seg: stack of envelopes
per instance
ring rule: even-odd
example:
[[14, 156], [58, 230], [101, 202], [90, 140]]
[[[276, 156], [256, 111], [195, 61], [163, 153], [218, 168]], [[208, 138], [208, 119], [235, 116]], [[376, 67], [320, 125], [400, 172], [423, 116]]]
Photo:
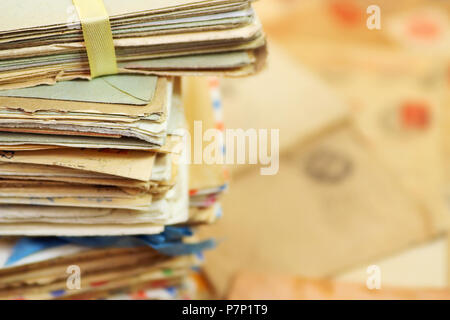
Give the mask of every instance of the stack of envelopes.
[[[90, 79], [90, 68], [80, 22], [71, 0], [56, 1], [49, 6], [46, 0], [3, 0], [0, 9], [8, 13], [0, 22], [0, 299], [194, 298], [195, 286], [187, 277], [200, 265], [203, 251], [214, 246], [214, 240], [201, 240], [195, 237], [192, 226], [214, 222], [221, 214], [218, 198], [226, 188], [228, 177], [222, 165], [191, 164], [185, 156], [193, 145], [195, 121], [202, 121], [203, 130], [222, 128], [217, 80], [204, 78], [179, 78], [183, 75], [248, 75], [259, 70], [265, 59], [265, 38], [249, 0], [132, 0], [125, 2], [117, 0], [102, 0], [108, 12], [120, 74]], [[47, 8], [45, 15], [35, 15], [43, 7]]]
[[[217, 216], [218, 206], [189, 209], [189, 190], [201, 184], [214, 185], [214, 167], [200, 165], [206, 176], [198, 176], [197, 170], [181, 160], [186, 149], [184, 131], [188, 127], [182, 104], [180, 79], [138, 75], [118, 75], [99, 78], [87, 82], [83, 81], [62, 82], [49, 86], [0, 91], [1, 134], [0, 141], [0, 235], [8, 236], [0, 239], [0, 299], [89, 298], [122, 297], [135, 290], [148, 292], [148, 298], [191, 297], [185, 283], [190, 270], [200, 264], [202, 251], [215, 245], [212, 240], [198, 241], [187, 226], [213, 222]], [[66, 288], [67, 268], [74, 264], [82, 270], [81, 289], [70, 290]], [[205, 119], [211, 119], [214, 109], [210, 103], [199, 107]], [[190, 95], [185, 96], [187, 115], [198, 106], [188, 101]], [[183, 87], [188, 89], [199, 80], [189, 79]], [[209, 87], [196, 86], [205, 95], [209, 95]]]
[[[128, 295], [143, 291], [147, 292], [146, 298], [159, 299], [192, 298], [196, 289], [186, 283], [192, 268], [200, 266], [201, 257], [193, 253], [209, 247], [207, 242], [185, 244], [181, 243], [180, 238], [190, 232], [185, 228], [169, 227], [163, 234], [156, 236], [81, 238], [26, 238], [8, 237], [0, 239], [0, 300], [9, 299], [76, 299], [124, 298]], [[166, 238], [163, 244], [160, 238]]]
[[189, 215], [184, 205], [188, 200], [187, 166], [176, 161], [180, 150], [181, 137], [175, 135], [177, 129], [182, 129], [185, 125], [178, 84], [172, 79], [133, 75], [121, 76], [117, 75], [95, 79], [89, 82], [83, 81], [64, 82], [49, 86], [0, 91], [0, 144], [3, 150], [0, 154], [0, 201], [2, 205], [0, 213], [0, 233], [11, 235], [60, 235], [69, 236], [151, 234], [162, 232], [164, 224], [185, 223]]
[[[120, 73], [147, 73], [163, 75], [218, 74], [239, 76], [252, 74], [260, 68], [263, 63], [265, 54], [265, 38], [260, 24], [251, 7], [251, 0], [135, 0], [131, 1], [113, 0], [103, 0], [109, 14], [119, 70]], [[0, 88], [9, 88], [33, 85], [90, 76], [88, 58], [85, 49], [80, 21], [71, 0], [53, 1], [49, 6], [47, 0], [1, 0], [0, 11], [5, 13], [0, 20]], [[44, 8], [46, 14], [36, 14]]]

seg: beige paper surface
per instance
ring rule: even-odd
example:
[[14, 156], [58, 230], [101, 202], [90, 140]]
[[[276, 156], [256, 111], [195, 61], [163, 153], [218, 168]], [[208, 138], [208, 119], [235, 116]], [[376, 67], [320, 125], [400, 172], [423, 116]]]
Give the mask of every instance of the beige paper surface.
[[[187, 125], [192, 139], [195, 139], [194, 130], [194, 121], [201, 121], [203, 130], [202, 135], [207, 130], [215, 127], [215, 121], [208, 80], [204, 78], [185, 78], [183, 85], [185, 113]], [[190, 190], [197, 190], [215, 188], [224, 185], [227, 181], [224, 171], [224, 166], [215, 164], [211, 165], [203, 164], [196, 164], [192, 163], [190, 166]], [[192, 140], [191, 147], [191, 154], [193, 160], [194, 158], [194, 140]]]
[[25, 223], [23, 224], [0, 224], [0, 234], [7, 236], [20, 236], [26, 234], [29, 236], [46, 236], [50, 235], [57, 236], [118, 236], [142, 234], [158, 234], [164, 231], [164, 227], [159, 225], [151, 224], [123, 225], [112, 225], [104, 224], [88, 225], [66, 224]]
[[155, 158], [155, 154], [142, 151], [110, 150], [100, 150], [78, 149], [62, 149], [38, 151], [22, 151], [16, 152], [4, 151], [0, 153], [0, 162], [15, 163], [24, 163], [57, 166], [101, 173], [124, 177], [141, 181], [149, 181], [151, 178], [151, 173]]
[[[89, 114], [90, 113], [108, 115], [120, 115], [128, 117], [136, 117], [148, 115], [154, 113], [163, 113], [167, 112], [167, 83], [172, 80], [159, 77], [154, 97], [147, 106], [138, 106], [115, 104], [109, 104], [88, 102], [57, 100], [51, 99], [23, 98], [0, 96], [0, 105], [2, 108], [15, 109], [19, 109], [29, 113], [46, 110], [48, 111], [69, 112]], [[120, 88], [111, 88], [111, 90], [123, 90]], [[76, 90], [76, 86], [73, 86], [74, 90]], [[126, 80], [126, 76], [122, 79]]]
[[[2, 21], [0, 25], [0, 31], [14, 30], [19, 29], [48, 26], [60, 24], [67, 24], [70, 22], [79, 22], [77, 15], [69, 10], [73, 4], [71, 0], [3, 0], [0, 7], [2, 11], [8, 13]], [[151, 2], [144, 0], [135, 0], [129, 3], [125, 3], [121, 0], [104, 0], [105, 6], [110, 16], [120, 16], [132, 13], [147, 12], [152, 12], [163, 9], [170, 11], [182, 6], [188, 7], [194, 5], [206, 4], [210, 1], [198, 0], [152, 0]], [[36, 10], [41, 8], [47, 8], [46, 15], [35, 15]], [[232, 1], [226, 0], [220, 2], [227, 3]], [[209, 2], [219, 2], [216, 0]]]

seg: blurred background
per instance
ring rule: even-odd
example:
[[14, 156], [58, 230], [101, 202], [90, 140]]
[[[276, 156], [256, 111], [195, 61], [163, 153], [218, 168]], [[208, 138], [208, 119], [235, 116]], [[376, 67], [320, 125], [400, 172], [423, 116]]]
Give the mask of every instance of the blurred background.
[[[445, 0], [261, 0], [254, 3], [269, 40], [269, 65], [259, 76], [241, 80], [228, 79], [221, 81], [226, 128], [251, 128], [280, 129], [280, 170], [276, 176], [260, 176], [259, 166], [237, 166], [232, 168], [232, 183], [223, 201], [224, 217], [216, 225], [200, 230], [203, 236], [213, 236], [220, 241], [218, 249], [207, 253], [204, 271], [207, 283], [215, 297], [308, 299], [313, 298], [373, 298], [450, 297], [449, 259], [450, 169], [450, 2]], [[366, 8], [376, 4], [380, 9], [380, 29], [369, 29], [366, 22], [371, 17]], [[379, 277], [382, 290], [369, 290], [373, 275]]]

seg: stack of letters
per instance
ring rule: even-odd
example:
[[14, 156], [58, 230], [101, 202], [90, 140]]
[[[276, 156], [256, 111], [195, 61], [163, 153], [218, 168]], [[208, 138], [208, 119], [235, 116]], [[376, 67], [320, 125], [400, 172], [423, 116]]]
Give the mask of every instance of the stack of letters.
[[[129, 1], [117, 0], [102, 0], [109, 16], [117, 60], [117, 73], [140, 73], [164, 75], [217, 74], [230, 75], [246, 75], [254, 73], [262, 64], [264, 59], [265, 38], [259, 22], [252, 9], [250, 0], [133, 0]], [[89, 78], [91, 74], [79, 15], [76, 9], [89, 15], [89, 9], [97, 0], [74, 0], [62, 0], [55, 1], [43, 0], [2, 0], [0, 4], [2, 15], [0, 21], [0, 87], [17, 87], [82, 77]], [[83, 7], [83, 2], [89, 3], [87, 9]], [[84, 35], [85, 39], [91, 35]]]
[[[0, 299], [129, 298], [172, 299], [195, 297], [195, 287], [188, 275], [201, 264], [201, 252], [214, 246], [213, 240], [198, 240], [193, 233], [192, 226], [214, 222], [221, 214], [217, 199], [227, 186], [227, 173], [221, 165], [192, 164], [190, 160], [195, 132], [194, 123], [201, 122], [204, 129], [221, 127], [217, 80], [205, 78], [179, 78], [183, 75], [246, 75], [256, 72], [265, 62], [265, 38], [249, 0], [160, 0], [156, 1], [82, 0], [3, 0], [0, 5], [3, 15], [0, 22]], [[45, 6], [46, 14], [37, 14]]]

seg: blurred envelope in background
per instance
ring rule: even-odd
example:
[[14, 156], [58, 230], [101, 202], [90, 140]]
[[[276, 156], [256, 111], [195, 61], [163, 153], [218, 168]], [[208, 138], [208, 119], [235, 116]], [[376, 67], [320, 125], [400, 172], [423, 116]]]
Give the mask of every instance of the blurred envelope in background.
[[[206, 265], [206, 271], [219, 293], [223, 293], [229, 280], [241, 269], [269, 272], [289, 273], [309, 277], [330, 276], [356, 265], [360, 265], [433, 237], [446, 227], [437, 221], [435, 216], [409, 195], [391, 172], [385, 168], [361, 135], [350, 126], [344, 125], [314, 138], [305, 145], [291, 148], [290, 152], [281, 157], [279, 174], [272, 176], [260, 176], [255, 168], [237, 177], [232, 184], [232, 191], [223, 201], [224, 211], [229, 212], [217, 225], [201, 231], [204, 235], [212, 235], [223, 240], [216, 251], [209, 253]], [[252, 195], [257, 195], [258, 201], [249, 196], [249, 189]]]
[[[344, 121], [348, 116], [348, 111], [342, 100], [317, 77], [290, 57], [288, 52], [271, 43], [268, 67], [258, 75], [238, 82], [231, 79], [223, 79], [222, 86], [225, 122], [228, 129], [280, 129], [280, 153], [285, 152], [298, 143], [303, 142], [326, 129]], [[235, 173], [241, 171], [249, 166], [241, 165], [232, 167]]]
[[[352, 118], [357, 128], [364, 136], [379, 158], [393, 173], [410, 194], [421, 203], [424, 208], [435, 216], [434, 221], [444, 225], [448, 223], [448, 213], [443, 196], [445, 179], [444, 174], [445, 161], [442, 148], [445, 137], [442, 126], [443, 122], [441, 118], [444, 111], [444, 100], [446, 96], [446, 85], [445, 62], [441, 59], [433, 59], [419, 54], [390, 49], [335, 45], [327, 43], [303, 43], [303, 49], [296, 54], [303, 62], [316, 71], [350, 108]], [[332, 57], [327, 52], [333, 52]]]

